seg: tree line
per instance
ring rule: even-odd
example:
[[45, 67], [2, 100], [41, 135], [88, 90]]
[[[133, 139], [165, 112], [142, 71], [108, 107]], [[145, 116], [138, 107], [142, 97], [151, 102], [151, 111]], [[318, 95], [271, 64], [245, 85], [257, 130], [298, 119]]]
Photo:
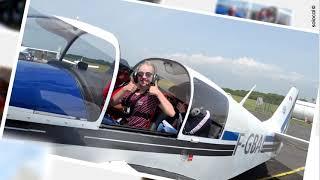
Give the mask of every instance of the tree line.
[[[283, 100], [285, 96], [272, 93], [264, 93], [256, 91], [253, 91], [249, 97], [251, 99], [257, 100], [258, 97], [262, 97], [264, 102], [267, 103], [273, 104], [275, 105], [279, 105]], [[249, 91], [243, 90], [233, 90], [229, 88], [223, 88], [224, 91], [233, 95], [244, 97]]]

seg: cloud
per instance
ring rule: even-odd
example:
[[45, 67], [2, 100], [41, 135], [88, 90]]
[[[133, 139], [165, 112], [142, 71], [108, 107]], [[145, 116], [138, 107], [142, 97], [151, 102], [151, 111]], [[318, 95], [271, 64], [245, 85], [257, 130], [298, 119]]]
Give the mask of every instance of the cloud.
[[305, 77], [303, 75], [296, 72], [287, 71], [281, 67], [273, 64], [269, 64], [260, 62], [252, 58], [248, 57], [241, 57], [233, 59], [220, 56], [208, 56], [201, 54], [192, 54], [190, 55], [182, 53], [173, 53], [175, 54], [165, 55], [164, 57], [177, 60], [190, 67], [196, 68], [197, 71], [201, 70], [205, 71], [209, 68], [217, 70], [222, 70], [226, 73], [232, 74], [233, 75], [247, 78], [250, 77], [260, 78], [264, 78], [275, 81], [276, 80], [283, 80], [293, 82], [295, 82], [303, 79]]
[[248, 70], [252, 69], [266, 71], [272, 71], [279, 70], [279, 68], [273, 65], [266, 64], [258, 62], [251, 58], [243, 57], [240, 58], [233, 61], [232, 62], [232, 63], [234, 66], [238, 66], [242, 68], [248, 69]]
[[164, 56], [168, 58], [180, 60], [186, 63], [187, 64], [194, 65], [196, 62], [196, 65], [210, 65], [221, 64], [225, 63], [226, 59], [220, 56], [212, 57], [207, 56], [200, 54], [195, 54], [189, 55], [181, 53], [177, 53], [173, 54]]

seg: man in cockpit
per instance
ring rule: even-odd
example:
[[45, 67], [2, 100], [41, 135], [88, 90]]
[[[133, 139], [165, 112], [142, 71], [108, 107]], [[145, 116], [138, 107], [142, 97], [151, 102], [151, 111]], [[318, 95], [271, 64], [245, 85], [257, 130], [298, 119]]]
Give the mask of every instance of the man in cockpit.
[[166, 115], [172, 117], [176, 114], [172, 105], [158, 88], [156, 80], [156, 70], [154, 65], [150, 61], [145, 61], [139, 65], [133, 75], [134, 76], [131, 80], [129, 84], [125, 86], [116, 94], [112, 97], [111, 101], [111, 105], [115, 106], [121, 104], [125, 107], [125, 111], [128, 115], [126, 119], [130, 127], [149, 129], [151, 125], [151, 121], [154, 114], [158, 106]]

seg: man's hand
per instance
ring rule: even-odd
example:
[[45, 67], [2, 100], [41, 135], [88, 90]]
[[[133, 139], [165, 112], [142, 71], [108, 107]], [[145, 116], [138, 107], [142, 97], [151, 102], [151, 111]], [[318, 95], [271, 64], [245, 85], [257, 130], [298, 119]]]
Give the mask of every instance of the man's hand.
[[156, 95], [157, 97], [159, 93], [161, 93], [158, 87], [157, 82], [156, 82], [154, 86], [150, 86], [149, 91], [149, 93], [152, 95]]
[[126, 84], [128, 85], [124, 86], [124, 90], [132, 92], [135, 92], [137, 88], [137, 86], [134, 82], [133, 78], [130, 79], [132, 80], [128, 83], [130, 84]]
[[168, 100], [162, 93], [159, 89], [156, 81], [155, 86], [150, 86], [149, 91], [150, 94], [155, 95], [156, 95], [160, 102], [159, 106], [163, 112], [167, 115], [171, 117], [174, 117], [175, 113], [175, 111], [172, 105]]

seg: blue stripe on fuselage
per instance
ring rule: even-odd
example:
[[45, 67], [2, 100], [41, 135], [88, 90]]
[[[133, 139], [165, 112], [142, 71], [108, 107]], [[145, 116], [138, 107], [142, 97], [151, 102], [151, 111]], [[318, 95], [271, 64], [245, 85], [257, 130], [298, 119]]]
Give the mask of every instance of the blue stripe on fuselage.
[[274, 142], [274, 136], [265, 136], [265, 141], [263, 142]]
[[239, 136], [239, 133], [237, 132], [225, 131], [223, 135], [222, 140], [235, 141], [237, 141]]

